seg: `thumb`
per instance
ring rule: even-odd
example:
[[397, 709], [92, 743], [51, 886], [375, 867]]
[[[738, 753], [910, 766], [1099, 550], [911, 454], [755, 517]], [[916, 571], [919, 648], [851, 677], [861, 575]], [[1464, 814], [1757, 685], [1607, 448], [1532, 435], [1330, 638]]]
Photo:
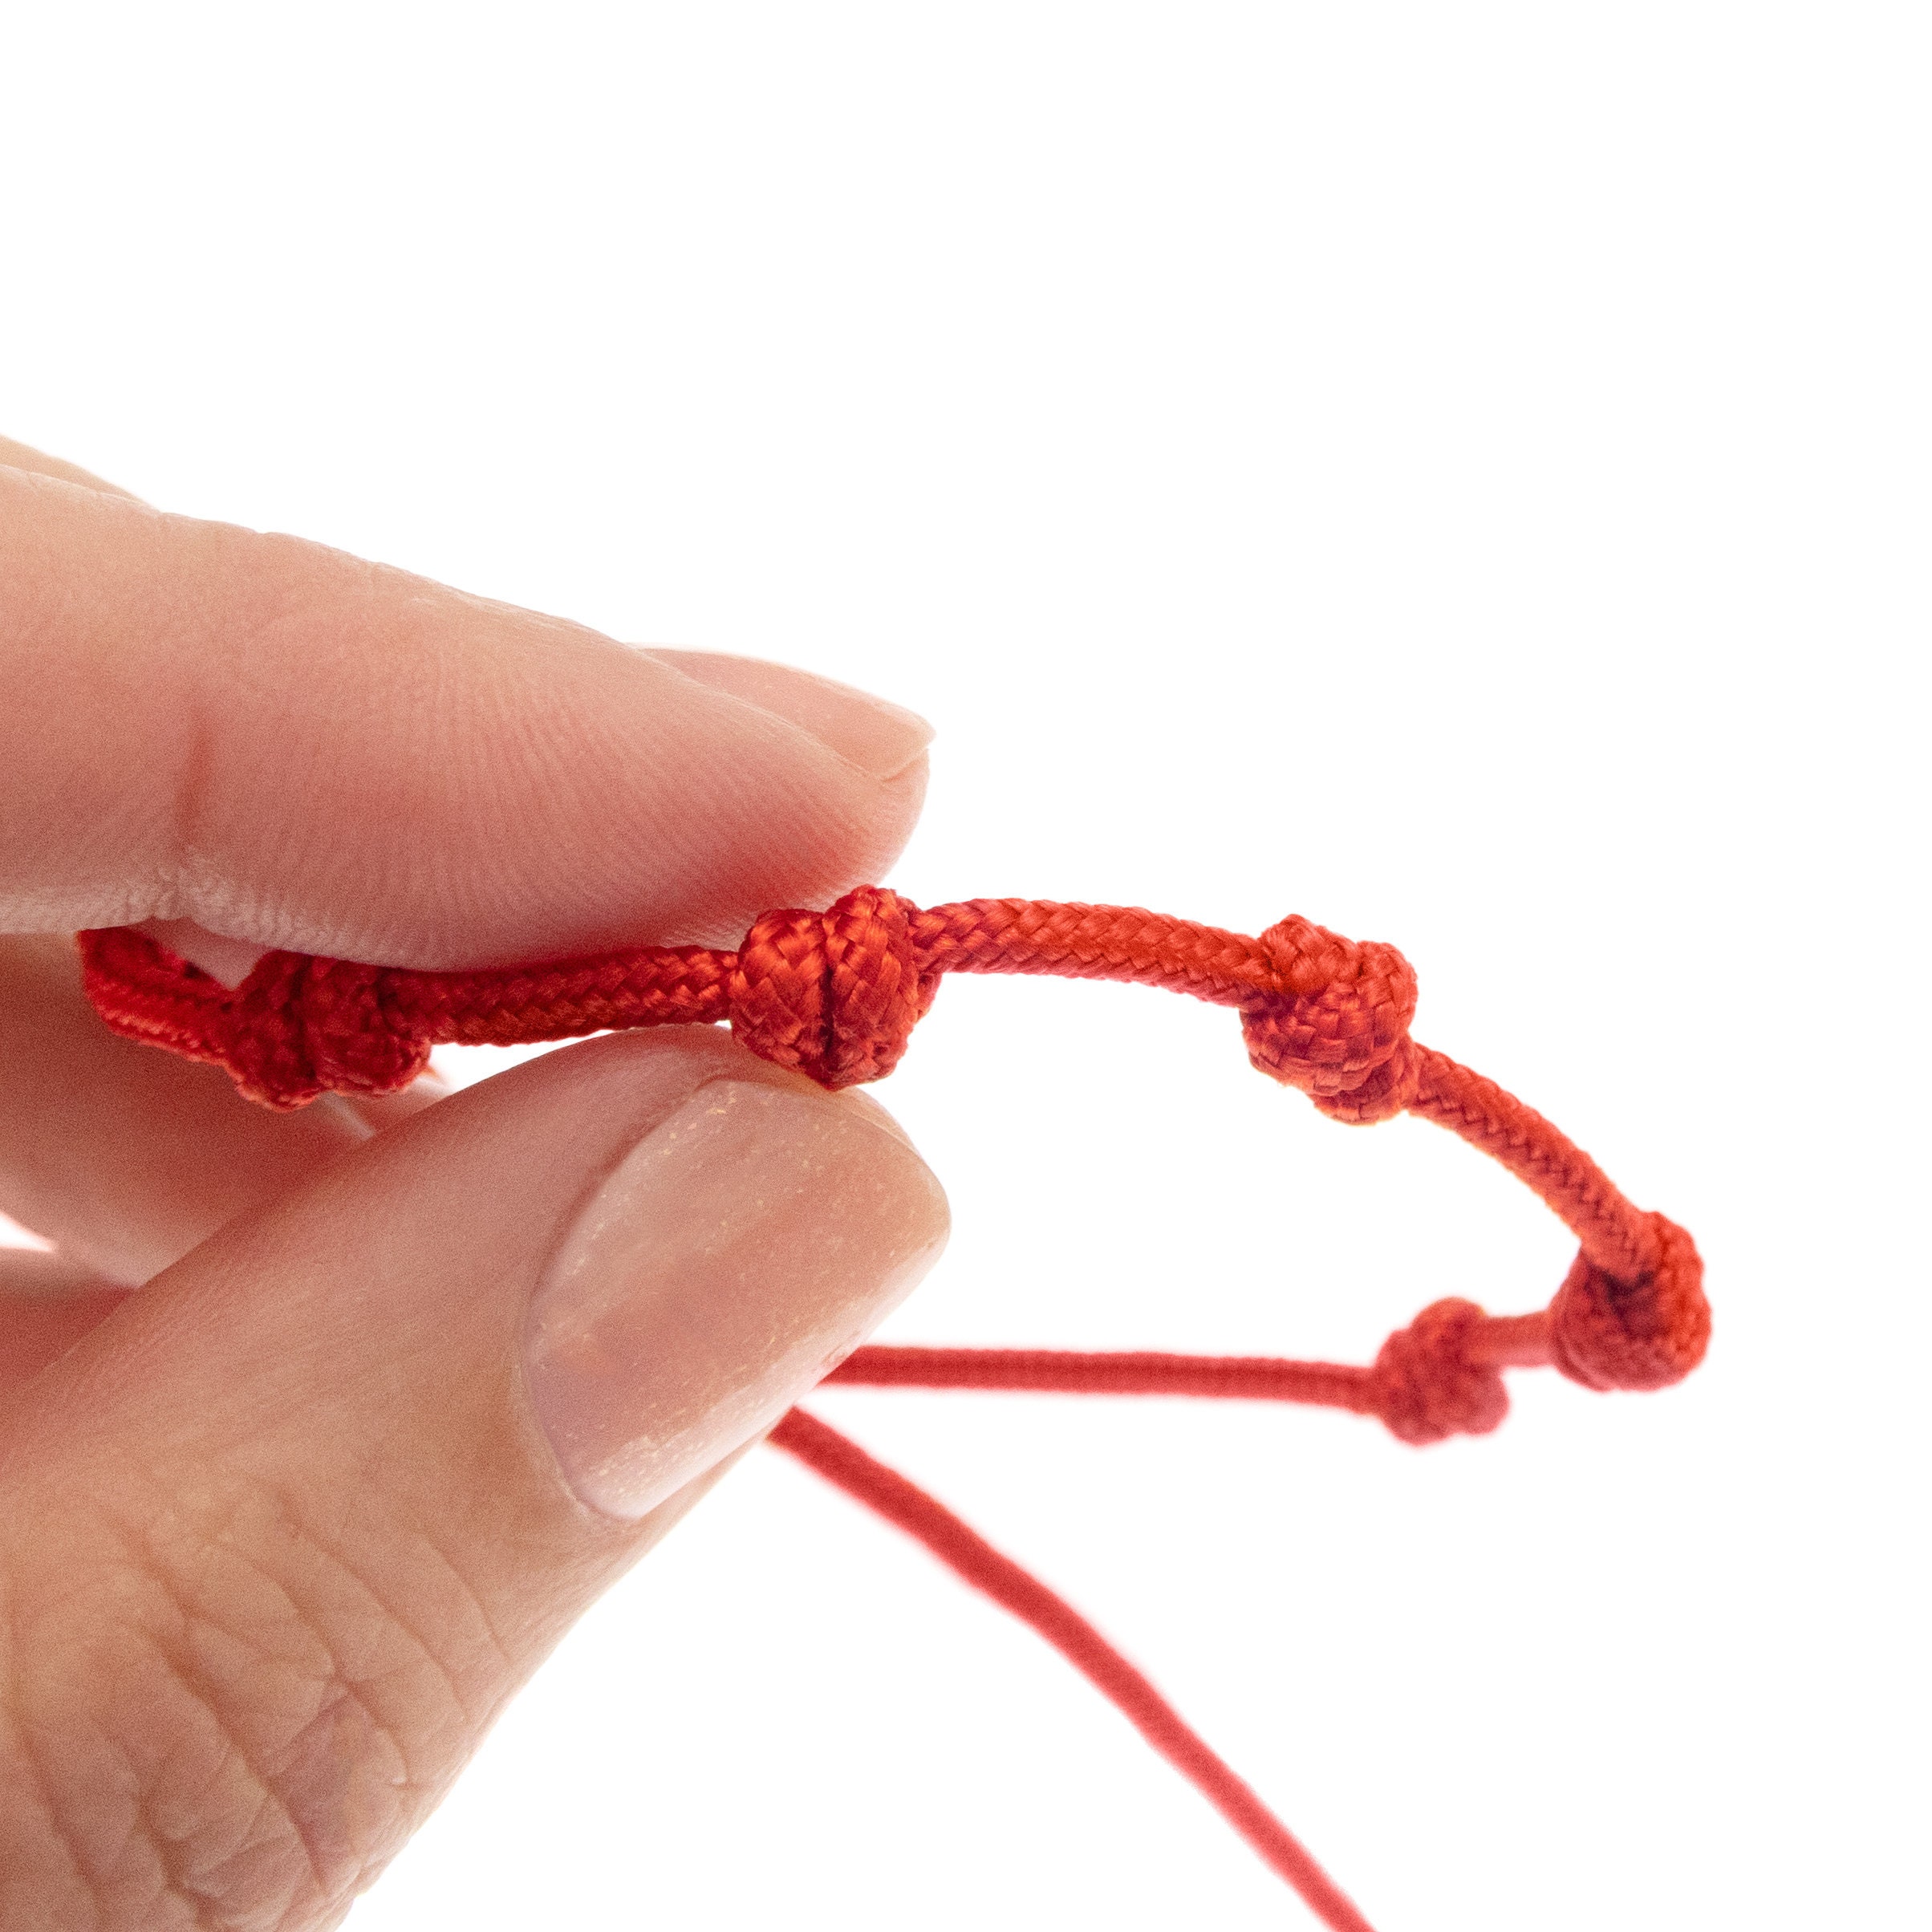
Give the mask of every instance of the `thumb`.
[[129, 1300], [22, 1394], [0, 1444], [0, 1928], [296, 1928], [334, 1923], [433, 1806], [510, 1694], [581, 1612], [702, 1488], [704, 1474], [768, 1426], [907, 1292], [944, 1245], [948, 1216], [938, 1183], [875, 1103], [823, 1093], [704, 1028], [588, 1041], [482, 1083], [344, 1156], [307, 1186], [228, 1226]]

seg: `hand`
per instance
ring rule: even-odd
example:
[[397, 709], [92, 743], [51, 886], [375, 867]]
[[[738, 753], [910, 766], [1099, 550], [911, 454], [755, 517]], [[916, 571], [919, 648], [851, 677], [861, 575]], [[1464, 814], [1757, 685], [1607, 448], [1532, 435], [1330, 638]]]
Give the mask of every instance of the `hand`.
[[903, 1135], [869, 1099], [826, 1094], [704, 1028], [603, 1038], [558, 1051], [445, 1100], [426, 1082], [393, 1100], [273, 1115], [239, 1100], [221, 1074], [115, 1038], [84, 1003], [68, 932], [156, 919], [177, 948], [231, 980], [265, 945], [427, 968], [516, 962], [654, 940], [732, 943], [766, 906], [822, 903], [890, 863], [919, 808], [927, 732], [914, 716], [827, 681], [745, 660], [623, 648], [591, 633], [295, 541], [161, 515], [70, 467], [0, 440], [0, 1206], [55, 1244], [0, 1258], [0, 1932], [333, 1924], [438, 1800], [505, 1700], [569, 1625], [777, 1414], [909, 1289], [944, 1241], [944, 1196]]

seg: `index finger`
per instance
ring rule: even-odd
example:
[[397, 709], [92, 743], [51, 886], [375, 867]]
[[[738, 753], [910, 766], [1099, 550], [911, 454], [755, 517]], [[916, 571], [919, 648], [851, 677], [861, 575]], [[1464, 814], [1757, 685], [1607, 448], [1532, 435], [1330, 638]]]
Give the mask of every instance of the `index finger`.
[[888, 865], [908, 834], [923, 796], [928, 728], [912, 714], [828, 681], [749, 661], [640, 652], [562, 620], [501, 605], [297, 539], [160, 513], [101, 486], [0, 467], [0, 929], [34, 932], [181, 918], [255, 944], [428, 968], [502, 964], [650, 940], [732, 940], [766, 906], [821, 903]]

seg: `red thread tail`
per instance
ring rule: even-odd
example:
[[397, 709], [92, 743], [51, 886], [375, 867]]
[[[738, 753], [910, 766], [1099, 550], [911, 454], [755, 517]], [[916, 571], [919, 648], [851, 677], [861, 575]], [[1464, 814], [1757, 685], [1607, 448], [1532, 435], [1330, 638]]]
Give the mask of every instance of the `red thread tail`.
[[938, 1501], [814, 1416], [795, 1408], [785, 1416], [769, 1438], [825, 1479], [921, 1543], [931, 1553], [1042, 1637], [1078, 1669], [1206, 1798], [1266, 1863], [1297, 1892], [1329, 1932], [1374, 1932], [1358, 1910], [1248, 1786], [1190, 1728], [1153, 1685], [1070, 1605], [986, 1541]]
[[1368, 1370], [1350, 1366], [1256, 1357], [1214, 1357], [1150, 1351], [1109, 1352], [870, 1345], [859, 1349], [825, 1378], [828, 1382], [867, 1386], [1125, 1395], [1186, 1396], [1315, 1404], [1374, 1414], [1377, 1410]]

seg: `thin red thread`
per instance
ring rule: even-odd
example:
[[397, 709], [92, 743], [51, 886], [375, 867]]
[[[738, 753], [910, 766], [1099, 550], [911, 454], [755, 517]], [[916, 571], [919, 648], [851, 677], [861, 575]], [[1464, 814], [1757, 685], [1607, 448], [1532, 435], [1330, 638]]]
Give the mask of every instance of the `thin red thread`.
[[[1260, 1358], [871, 1347], [858, 1350], [833, 1378], [847, 1383], [1202, 1396], [1313, 1402], [1375, 1416], [1411, 1444], [1494, 1430], [1508, 1409], [1503, 1369], [1549, 1365], [1591, 1389], [1655, 1389], [1681, 1379], [1703, 1358], [1711, 1326], [1697, 1248], [1681, 1227], [1634, 1206], [1589, 1158], [1541, 1116], [1492, 1082], [1410, 1038], [1417, 979], [1394, 947], [1351, 941], [1293, 915], [1254, 939], [1136, 908], [1002, 899], [919, 908], [888, 890], [867, 886], [822, 912], [786, 908], [761, 915], [737, 950], [648, 946], [534, 967], [438, 974], [270, 952], [232, 990], [133, 928], [78, 935], [87, 996], [117, 1033], [225, 1067], [246, 1096], [274, 1108], [296, 1108], [327, 1092], [379, 1095], [408, 1085], [437, 1043], [521, 1044], [640, 1025], [726, 1023], [750, 1050], [836, 1090], [890, 1073], [947, 972], [1043, 974], [1155, 984], [1237, 1009], [1251, 1062], [1346, 1124], [1372, 1124], [1407, 1110], [1447, 1127], [1523, 1179], [1577, 1236], [1579, 1254], [1545, 1309], [1498, 1317], [1460, 1298], [1437, 1301], [1390, 1337], [1367, 1367]], [[1337, 1928], [1364, 1923], [1295, 1841], [1086, 1622], [920, 1491], [797, 1410], [773, 1439], [912, 1535], [1061, 1649], [1214, 1800], [1244, 1837]]]
[[[1421, 1444], [1456, 1433], [1488, 1433], [1507, 1414], [1507, 1396], [1499, 1371], [1504, 1366], [1538, 1366], [1549, 1361], [1548, 1315], [1488, 1318], [1469, 1302], [1451, 1300], [1436, 1304], [1390, 1339], [1370, 1367], [1258, 1357], [1220, 1357], [1148, 1351], [1098, 1352], [873, 1345], [860, 1348], [824, 1379], [860, 1386], [1285, 1402], [1337, 1408], [1380, 1419], [1402, 1440]], [[1449, 1358], [1461, 1363], [1461, 1373], [1448, 1374], [1441, 1365]], [[1453, 1358], [1442, 1339], [1446, 1330], [1457, 1346]]]
[[937, 1558], [1052, 1645], [1129, 1719], [1148, 1742], [1199, 1791], [1263, 1861], [1293, 1888], [1331, 1932], [1373, 1932], [1368, 1922], [1305, 1849], [1240, 1779], [1184, 1721], [1148, 1679], [1067, 1602], [988, 1542], [936, 1500], [815, 1417], [794, 1408], [782, 1419], [768, 1439], [920, 1543]]

